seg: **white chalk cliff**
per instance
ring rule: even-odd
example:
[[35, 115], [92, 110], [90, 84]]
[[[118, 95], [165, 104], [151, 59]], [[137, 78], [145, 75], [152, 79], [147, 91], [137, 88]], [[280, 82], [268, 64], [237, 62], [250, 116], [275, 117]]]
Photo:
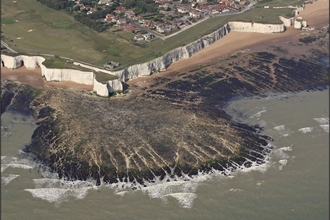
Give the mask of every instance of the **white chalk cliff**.
[[35, 68], [40, 66], [42, 70], [42, 75], [44, 75], [48, 81], [54, 80], [61, 81], [72, 81], [85, 84], [94, 85], [93, 89], [98, 95], [107, 96], [114, 91], [123, 90], [122, 82], [142, 76], [147, 76], [153, 73], [163, 71], [171, 64], [181, 59], [190, 57], [204, 48], [212, 44], [226, 35], [232, 30], [236, 31], [266, 33], [268, 34], [273, 33], [280, 33], [285, 31], [285, 27], [284, 24], [264, 24], [248, 22], [228, 22], [227, 24], [210, 34], [206, 35], [195, 41], [184, 46], [174, 49], [162, 56], [145, 63], [133, 65], [123, 70], [113, 72], [109, 71], [103, 71], [109, 74], [116, 75], [118, 80], [109, 81], [105, 84], [100, 83], [95, 80], [92, 72], [84, 72], [75, 70], [59, 69], [53, 69], [47, 68], [41, 63], [45, 60], [43, 57], [33, 56], [22, 56], [10, 57], [12, 56], [0, 55], [5, 67], [12, 69], [22, 66], [22, 60], [27, 68]]
[[[115, 82], [110, 81], [105, 84], [99, 83], [95, 84], [96, 80], [94, 78], [94, 74], [92, 71], [88, 72], [70, 69], [64, 69], [48, 68], [41, 64], [45, 61], [45, 57], [35, 56], [28, 56], [24, 55], [12, 56], [1, 54], [1, 65], [13, 70], [22, 66], [23, 65], [28, 69], [34, 69], [40, 66], [41, 70], [41, 74], [45, 77], [47, 81], [61, 81], [59, 82], [68, 81], [72, 81], [77, 83], [90, 85], [94, 85], [93, 90], [97, 92], [100, 95], [104, 95], [108, 96], [113, 91], [123, 90], [121, 82], [117, 80], [114, 80]], [[99, 88], [103, 86], [106, 91], [108, 92], [104, 92]]]

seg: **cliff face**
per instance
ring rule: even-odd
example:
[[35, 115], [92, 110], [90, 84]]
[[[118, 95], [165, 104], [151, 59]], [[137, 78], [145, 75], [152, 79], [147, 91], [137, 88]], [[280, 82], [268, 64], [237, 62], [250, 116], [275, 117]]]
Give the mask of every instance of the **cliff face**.
[[146, 63], [134, 65], [120, 71], [115, 72], [113, 73], [119, 77], [122, 81], [126, 81], [132, 79], [142, 76], [147, 76], [155, 72], [163, 71], [171, 64], [181, 59], [190, 57], [204, 48], [212, 44], [223, 37], [228, 34], [230, 30], [228, 25], [224, 25], [223, 27], [216, 31], [208, 35], [204, 36], [198, 40], [189, 44], [185, 46], [174, 49], [162, 56]]
[[93, 85], [93, 82], [94, 76], [93, 72], [85, 72], [77, 70], [67, 69], [51, 69], [47, 68], [43, 65], [40, 65], [42, 71], [42, 75], [45, 76], [45, 77], [47, 81], [71, 81], [82, 84]]
[[43, 57], [35, 56], [30, 56], [22, 55], [16, 56], [14, 57], [5, 55], [1, 55], [1, 59], [5, 67], [6, 67], [10, 69], [15, 69], [20, 67], [23, 65], [28, 69], [34, 69], [40, 66], [45, 59]]
[[[163, 71], [171, 64], [181, 59], [190, 57], [204, 48], [212, 44], [226, 35], [232, 30], [236, 31], [266, 33], [277, 33], [284, 32], [285, 28], [284, 24], [265, 24], [246, 22], [228, 22], [228, 23], [216, 31], [197, 40], [185, 46], [174, 49], [162, 56], [145, 63], [133, 65], [123, 70], [113, 72], [109, 71], [101, 71], [118, 76], [119, 80], [109, 81], [105, 84], [98, 83], [93, 77], [91, 72], [85, 72], [73, 70], [59, 69], [49, 69], [42, 65], [45, 58], [33, 56], [35, 57], [22, 56], [12, 57], [4, 55], [0, 55], [3, 61], [5, 66], [11, 69], [14, 69], [22, 65], [22, 59], [27, 68], [33, 68], [40, 66], [42, 70], [42, 73], [48, 81], [54, 80], [61, 81], [66, 81], [70, 80], [79, 83], [94, 85], [94, 90], [100, 95], [107, 95], [117, 90], [122, 90], [122, 84], [118, 82], [123, 81], [123, 82], [142, 76], [147, 76], [156, 72]], [[95, 67], [84, 66], [91, 69], [95, 69]]]
[[141, 76], [147, 76], [155, 72], [163, 71], [171, 64], [183, 58], [188, 58], [190, 57], [204, 48], [212, 44], [226, 35], [232, 30], [237, 31], [249, 32], [268, 33], [280, 33], [285, 31], [285, 26], [282, 24], [265, 24], [246, 22], [229, 22], [218, 30], [195, 41], [185, 46], [177, 48], [167, 53], [161, 57], [157, 58], [146, 63], [134, 65], [127, 68], [121, 71], [114, 72], [117, 77], [123, 81], [127, 81]]
[[286, 18], [281, 16], [279, 16], [279, 19], [283, 22], [284, 26], [288, 27], [292, 26], [295, 20], [295, 18], [294, 17], [290, 18]]
[[265, 24], [246, 22], [228, 22], [228, 26], [229, 25], [231, 30], [237, 31], [248, 32], [267, 33], [280, 33], [285, 31], [285, 27], [284, 24]]
[[[45, 67], [42, 63], [45, 61], [45, 58], [38, 56], [30, 56], [20, 55], [15, 57], [1, 54], [1, 64], [10, 69], [15, 69], [20, 67], [24, 65], [28, 69], [34, 69], [40, 66], [42, 76], [46, 76], [45, 77], [47, 81], [72, 81], [77, 83], [90, 85], [94, 85], [94, 76], [93, 72], [86, 72], [77, 70], [69, 69], [54, 69]], [[122, 90], [122, 86], [118, 85], [117, 81], [114, 83], [110, 83], [110, 85], [115, 85], [115, 88], [109, 88], [109, 83], [105, 84], [100, 84], [104, 86], [102, 87], [108, 88], [113, 91], [116, 90]], [[102, 92], [99, 94], [98, 91], [101, 91], [98, 84], [95, 89], [95, 85], [94, 90], [100, 95], [109, 94], [109, 92]]]
[[95, 91], [98, 95], [103, 96], [108, 96], [116, 91], [121, 91], [123, 90], [123, 86], [121, 80], [115, 80], [109, 81], [105, 84], [98, 82], [95, 78], [93, 81], [93, 91]]

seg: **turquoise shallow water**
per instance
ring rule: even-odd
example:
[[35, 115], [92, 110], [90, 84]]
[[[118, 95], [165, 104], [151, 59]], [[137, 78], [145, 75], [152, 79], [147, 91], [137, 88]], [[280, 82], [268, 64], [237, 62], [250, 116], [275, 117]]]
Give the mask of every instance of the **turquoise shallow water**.
[[263, 97], [245, 98], [230, 102], [226, 108], [235, 120], [246, 123], [259, 124], [264, 127], [264, 133], [271, 136], [276, 140], [271, 144], [275, 147], [268, 165], [249, 172], [239, 172], [228, 178], [217, 176], [202, 176], [192, 182], [178, 182], [156, 185], [140, 191], [123, 190], [119, 191], [106, 186], [98, 188], [87, 182], [57, 182], [47, 171], [40, 172], [40, 167], [19, 151], [29, 141], [35, 127], [31, 118], [7, 112], [2, 115], [1, 130], [1, 166], [2, 172], [1, 195], [1, 219], [140, 219], [300, 219], [329, 219], [329, 90], [322, 91], [293, 93], [267, 94]]

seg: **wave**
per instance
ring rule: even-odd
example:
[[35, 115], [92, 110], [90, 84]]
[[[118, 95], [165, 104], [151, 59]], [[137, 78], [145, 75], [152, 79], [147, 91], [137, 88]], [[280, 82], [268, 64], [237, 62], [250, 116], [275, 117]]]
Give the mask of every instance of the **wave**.
[[10, 174], [6, 177], [2, 176], [1, 179], [2, 179], [2, 183], [5, 185], [9, 184], [10, 182], [19, 176], [19, 175]]
[[313, 131], [313, 127], [307, 127], [303, 128], [300, 128], [299, 131], [303, 133], [313, 132], [311, 131]]
[[329, 118], [314, 118], [315, 121], [319, 122], [320, 126], [325, 132], [329, 133]]
[[251, 116], [250, 117], [250, 118], [254, 118], [257, 117], [257, 118], [261, 117], [261, 114], [267, 112], [266, 110], [261, 110], [263, 111], [260, 111], [255, 114]]
[[194, 201], [196, 197], [197, 197], [195, 193], [172, 193], [165, 196], [170, 196], [176, 198], [182, 208], [192, 208], [193, 204]]

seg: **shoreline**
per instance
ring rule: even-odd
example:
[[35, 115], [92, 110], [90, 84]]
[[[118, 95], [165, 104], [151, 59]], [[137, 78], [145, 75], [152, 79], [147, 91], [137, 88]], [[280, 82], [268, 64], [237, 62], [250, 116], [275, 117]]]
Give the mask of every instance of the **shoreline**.
[[[261, 164], [265, 156], [264, 152], [269, 153], [266, 147], [272, 139], [259, 133], [263, 128], [232, 122], [225, 112], [217, 108], [217, 104], [226, 98], [244, 91], [254, 95], [267, 91], [298, 91], [302, 89], [312, 89], [318, 85], [327, 85], [327, 72], [319, 64], [302, 57], [292, 60], [293, 53], [284, 58], [283, 54], [273, 54], [269, 51], [252, 54], [246, 54], [229, 60], [238, 63], [234, 65], [223, 62], [219, 68], [218, 64], [212, 67], [203, 69], [204, 73], [193, 72], [190, 76], [178, 77], [180, 82], [173, 80], [171, 86], [159, 89], [155, 88], [146, 93], [138, 99], [111, 101], [111, 108], [104, 100], [82, 95], [81, 93], [64, 90], [48, 90], [42, 95], [37, 97], [32, 104], [21, 101], [16, 102], [26, 104], [33, 109], [36, 118], [40, 119], [39, 125], [33, 135], [32, 143], [26, 148], [27, 152], [35, 153], [39, 159], [49, 165], [53, 171], [58, 173], [60, 177], [78, 179], [84, 179], [91, 177], [97, 180], [97, 184], [101, 184], [101, 180], [107, 182], [134, 181], [138, 183], [158, 177], [162, 179], [173, 173], [177, 175], [183, 174], [193, 175], [201, 171], [210, 172], [214, 169], [222, 171], [227, 168], [226, 163], [232, 164], [236, 167], [245, 163], [246, 159]], [[134, 149], [144, 150], [143, 145], [151, 149], [142, 153], [133, 151]], [[276, 42], [285, 42], [288, 38], [275, 38]], [[74, 151], [76, 146], [85, 153], [78, 153]], [[105, 159], [100, 159], [95, 155], [110, 156]], [[64, 133], [63, 140], [56, 142], [55, 138], [60, 138]], [[93, 147], [93, 154], [87, 155], [92, 152], [85, 147]], [[88, 144], [82, 141], [82, 137], [87, 137]], [[177, 134], [180, 138], [169, 140]], [[138, 156], [133, 161], [129, 160], [134, 156]], [[119, 161], [109, 161], [109, 157]], [[187, 125], [190, 129], [181, 129]], [[94, 133], [89, 136], [92, 127]], [[108, 128], [113, 130], [110, 136]], [[302, 50], [303, 46], [298, 51], [301, 55]], [[24, 101], [25, 97], [17, 96]], [[196, 159], [199, 165], [193, 164]], [[73, 155], [65, 154], [73, 151]], [[155, 131], [150, 137], [150, 131]], [[17, 90], [10, 91], [17, 94]], [[13, 94], [14, 100], [18, 97]], [[23, 71], [22, 76], [27, 77]], [[198, 146], [194, 144], [201, 141]], [[117, 129], [112, 129], [113, 124]], [[312, 70], [316, 74], [310, 74]], [[42, 85], [43, 81], [37, 81]]]

